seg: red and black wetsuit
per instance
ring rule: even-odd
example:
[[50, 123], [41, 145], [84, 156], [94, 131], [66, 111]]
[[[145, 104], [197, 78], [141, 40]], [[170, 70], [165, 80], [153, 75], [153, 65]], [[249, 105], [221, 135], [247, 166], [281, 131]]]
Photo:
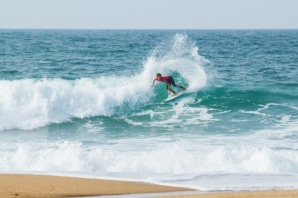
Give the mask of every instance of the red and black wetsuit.
[[[161, 76], [159, 81], [158, 78], [153, 79], [155, 80], [166, 83], [167, 84], [166, 88], [168, 91], [168, 86], [173, 85], [174, 87], [178, 87], [183, 89], [183, 87], [175, 84], [175, 82], [172, 76]], [[170, 87], [170, 89], [173, 93], [177, 93], [174, 91], [173, 91]]]

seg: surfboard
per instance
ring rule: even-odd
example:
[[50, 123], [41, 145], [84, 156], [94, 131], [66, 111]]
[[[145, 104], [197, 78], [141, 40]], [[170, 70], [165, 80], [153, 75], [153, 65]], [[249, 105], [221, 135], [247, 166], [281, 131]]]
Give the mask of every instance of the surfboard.
[[174, 95], [169, 96], [165, 101], [165, 102], [170, 101], [178, 97], [184, 93], [185, 93], [186, 89], [185, 91], [180, 91], [177, 95], [173, 96]]

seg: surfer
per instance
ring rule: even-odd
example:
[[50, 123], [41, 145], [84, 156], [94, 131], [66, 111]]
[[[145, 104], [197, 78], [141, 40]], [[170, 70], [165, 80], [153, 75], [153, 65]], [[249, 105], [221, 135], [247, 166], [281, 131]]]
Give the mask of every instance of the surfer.
[[175, 96], [177, 95], [177, 93], [169, 87], [172, 85], [175, 87], [178, 87], [182, 89], [182, 91], [185, 91], [186, 89], [185, 87], [178, 85], [176, 85], [174, 80], [172, 76], [163, 76], [159, 73], [157, 73], [156, 78], [155, 77], [152, 83], [152, 88], [154, 85], [155, 81], [158, 81], [163, 82], [167, 84], [166, 87], [168, 91], [168, 93], [172, 92], [174, 97]]

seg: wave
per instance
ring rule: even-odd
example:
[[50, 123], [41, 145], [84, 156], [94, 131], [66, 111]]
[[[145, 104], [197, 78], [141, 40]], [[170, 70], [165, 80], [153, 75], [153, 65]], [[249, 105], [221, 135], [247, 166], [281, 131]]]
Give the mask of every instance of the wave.
[[[55, 143], [51, 143], [21, 144], [15, 145], [11, 152], [3, 152], [1, 158], [0, 171], [80, 171], [115, 172], [140, 173], [146, 172], [151, 173], [195, 174], [213, 174], [217, 173], [242, 174], [249, 173], [272, 174], [298, 174], [298, 167], [297, 150], [293, 149], [275, 149], [258, 146], [248, 145], [244, 145], [239, 147], [223, 146], [207, 146], [201, 141], [194, 142], [190, 140], [181, 140], [170, 143], [162, 143], [153, 138], [151, 144], [139, 145], [134, 140], [126, 139], [129, 143], [117, 142], [119, 144], [95, 146], [85, 146], [81, 143], [75, 142], [60, 141]], [[123, 155], [123, 147], [127, 151]], [[196, 145], [205, 145], [200, 148]], [[228, 142], [233, 140], [226, 139]], [[238, 143], [234, 142], [234, 145]]]
[[[203, 65], [207, 61], [198, 54], [198, 47], [184, 35], [177, 34], [171, 39], [164, 42], [155, 48], [144, 63], [143, 70], [139, 73], [129, 76], [103, 76], [96, 78], [83, 78], [75, 80], [57, 79], [38, 79], [0, 80], [0, 93], [2, 97], [0, 99], [0, 130], [6, 130], [16, 128], [28, 130], [44, 126], [50, 123], [59, 123], [67, 121], [74, 117], [83, 118], [95, 116], [110, 116], [123, 112], [128, 113], [143, 106], [157, 97], [157, 92], [162, 92], [159, 84], [155, 90], [149, 86], [157, 72], [166, 75], [171, 75], [175, 77], [176, 82], [185, 84], [189, 89], [190, 92], [194, 92], [205, 86], [207, 79], [207, 75], [204, 70]], [[134, 72], [132, 67], [132, 74]]]

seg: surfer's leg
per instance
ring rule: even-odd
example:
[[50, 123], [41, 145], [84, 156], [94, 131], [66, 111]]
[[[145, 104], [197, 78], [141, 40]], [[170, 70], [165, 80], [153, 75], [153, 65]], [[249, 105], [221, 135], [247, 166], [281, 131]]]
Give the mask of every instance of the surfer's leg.
[[[175, 91], [170, 88], [170, 90], [175, 96], [177, 93]], [[166, 85], [166, 88], [168, 92], [168, 85]]]
[[[170, 75], [169, 77], [169, 81], [170, 85], [174, 85], [172, 86], [177, 87], [177, 85], [176, 85], [174, 80]], [[180, 87], [179, 85], [178, 87]]]
[[170, 84], [174, 86], [174, 87], [178, 87], [182, 89], [184, 92], [186, 89], [186, 88], [182, 86], [178, 85], [176, 85], [174, 79], [170, 76], [169, 75], [169, 80]]

